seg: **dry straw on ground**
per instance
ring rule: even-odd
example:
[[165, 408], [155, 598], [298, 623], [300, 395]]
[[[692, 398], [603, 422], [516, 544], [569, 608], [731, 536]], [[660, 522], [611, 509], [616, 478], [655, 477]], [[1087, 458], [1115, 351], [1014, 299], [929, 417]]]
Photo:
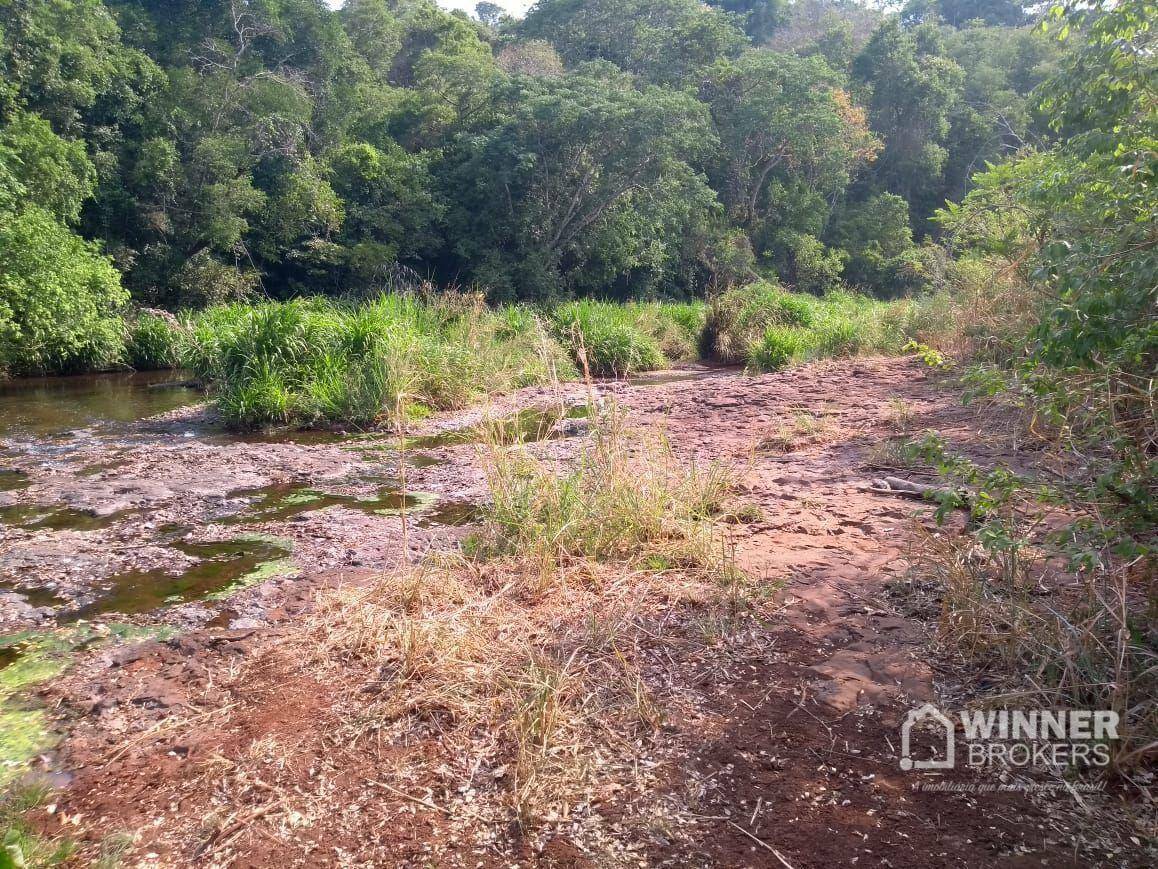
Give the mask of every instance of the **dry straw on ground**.
[[527, 828], [592, 802], [605, 789], [638, 786], [640, 746], [653, 739], [664, 722], [668, 682], [647, 649], [706, 643], [746, 623], [757, 587], [736, 569], [724, 531], [713, 520], [728, 496], [733, 476], [724, 467], [686, 468], [675, 461], [661, 438], [628, 430], [621, 413], [613, 407], [594, 412], [590, 442], [575, 461], [557, 463], [496, 435], [480, 448], [493, 497], [482, 528], [459, 553], [439, 553], [382, 577], [370, 587], [332, 593], [321, 599], [312, 634], [317, 667], [361, 675], [354, 688], [364, 700], [359, 716], [348, 724], [349, 737], [397, 746], [425, 745], [439, 760], [423, 755], [425, 771], [470, 769], [478, 799], [498, 820], [505, 814]]

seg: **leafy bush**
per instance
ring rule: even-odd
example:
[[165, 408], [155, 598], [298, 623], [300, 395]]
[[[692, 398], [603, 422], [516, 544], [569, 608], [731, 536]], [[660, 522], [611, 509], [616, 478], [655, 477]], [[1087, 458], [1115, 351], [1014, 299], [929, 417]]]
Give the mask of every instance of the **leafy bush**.
[[116, 269], [95, 245], [80, 238], [42, 209], [33, 207], [0, 220], [0, 371], [20, 374], [65, 373], [104, 368], [116, 363], [122, 353], [124, 340], [119, 310], [129, 300]]
[[826, 248], [824, 244], [812, 236], [800, 233], [790, 233], [786, 239], [790, 263], [790, 267], [787, 274], [781, 273], [784, 277], [792, 282], [799, 291], [817, 294], [821, 294], [837, 287], [843, 270], [848, 259], [848, 255], [844, 250]]
[[928, 287], [928, 274], [913, 242], [908, 202], [893, 193], [882, 193], [861, 202], [849, 204], [835, 216], [828, 230], [826, 241], [848, 253], [843, 275], [847, 283], [884, 298], [896, 298]]

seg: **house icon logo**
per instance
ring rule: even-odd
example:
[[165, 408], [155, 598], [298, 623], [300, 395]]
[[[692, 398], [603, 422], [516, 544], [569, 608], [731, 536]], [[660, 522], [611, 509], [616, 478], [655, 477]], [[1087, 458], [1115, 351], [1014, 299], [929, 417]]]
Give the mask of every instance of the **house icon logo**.
[[[953, 769], [955, 761], [955, 727], [953, 721], [932, 704], [926, 703], [920, 707], [909, 711], [902, 726], [900, 768], [905, 771], [927, 769]], [[914, 725], [930, 719], [943, 729], [945, 750], [944, 757], [924, 760], [914, 760], [911, 756], [911, 732]]]

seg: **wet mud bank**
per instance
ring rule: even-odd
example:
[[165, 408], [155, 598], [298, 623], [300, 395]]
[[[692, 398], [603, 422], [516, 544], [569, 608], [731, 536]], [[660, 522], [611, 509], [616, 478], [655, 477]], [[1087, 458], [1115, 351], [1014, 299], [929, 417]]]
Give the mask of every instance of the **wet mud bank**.
[[554, 441], [583, 433], [582, 389], [555, 393], [535, 389], [462, 414], [443, 416], [404, 434], [291, 431], [232, 434], [223, 430], [199, 394], [171, 372], [154, 375], [112, 375], [38, 380], [0, 388], [0, 539], [0, 632], [113, 616], [145, 616], [188, 628], [220, 619], [220, 600], [255, 586], [259, 577], [282, 579], [347, 567], [389, 568], [400, 560], [403, 523], [409, 547], [416, 553], [458, 535], [486, 492], [473, 453], [484, 432], [502, 442]]

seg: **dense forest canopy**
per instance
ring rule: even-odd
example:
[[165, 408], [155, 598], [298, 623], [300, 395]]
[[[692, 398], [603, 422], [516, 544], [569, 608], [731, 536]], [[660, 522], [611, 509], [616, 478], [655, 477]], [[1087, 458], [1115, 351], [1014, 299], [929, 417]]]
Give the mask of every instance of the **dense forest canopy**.
[[[494, 301], [549, 301], [587, 294], [611, 298], [694, 297], [760, 274], [817, 294], [842, 284], [888, 297], [925, 288], [935, 267], [930, 245], [944, 233], [934, 214], [969, 191], [973, 174], [1021, 150], [1046, 148], [1071, 132], [1046, 116], [1034, 89], [1064, 66], [1069, 49], [1010, 0], [913, 0], [889, 15], [843, 0], [542, 0], [520, 21], [483, 2], [476, 17], [444, 11], [429, 0], [348, 0], [337, 10], [318, 0], [0, 0], [0, 210], [4, 215], [0, 327], [8, 336], [8, 367], [31, 370], [79, 367], [100, 356], [104, 321], [123, 305], [126, 290], [138, 304], [178, 310], [257, 295], [366, 294], [404, 266], [441, 285], [476, 287]], [[73, 337], [49, 342], [32, 334], [54, 316], [76, 327]]]
[[[721, 251], [746, 236], [755, 265], [768, 264], [788, 279], [823, 283], [845, 274], [889, 289], [918, 264], [900, 221], [919, 239], [930, 230], [925, 218], [949, 196], [961, 196], [969, 170], [1042, 131], [1025, 98], [1056, 61], [1056, 48], [1022, 25], [1021, 10], [978, 3], [970, 15], [957, 4], [909, 6], [858, 45], [838, 3], [699, 3], [694, 0], [544, 0], [521, 22], [482, 9], [484, 23], [419, 0], [351, 0], [335, 12], [319, 0], [151, 0], [3, 0], [1, 113], [5, 201], [43, 210], [84, 238], [101, 241], [137, 299], [169, 306], [205, 304], [260, 288], [273, 295], [357, 290], [397, 261], [448, 282], [477, 283], [496, 297], [538, 298], [592, 292], [624, 296], [699, 292], [714, 277]], [[880, 209], [888, 224], [867, 235], [854, 215], [866, 206]], [[795, 45], [772, 49], [761, 44], [791, 25]]]

